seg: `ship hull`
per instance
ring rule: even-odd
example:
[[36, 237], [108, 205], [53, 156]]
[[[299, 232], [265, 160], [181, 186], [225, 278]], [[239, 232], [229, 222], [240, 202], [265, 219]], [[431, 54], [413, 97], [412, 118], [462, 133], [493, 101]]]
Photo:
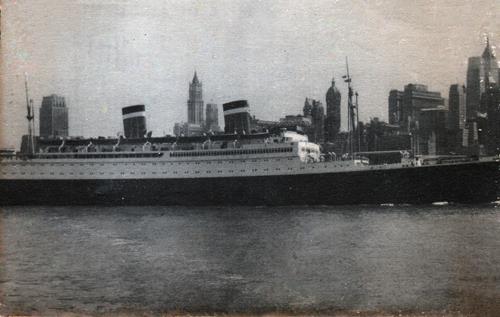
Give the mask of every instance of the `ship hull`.
[[420, 204], [445, 201], [462, 203], [487, 202], [496, 200], [496, 175], [498, 168], [498, 162], [475, 162], [469, 164], [428, 166], [422, 167], [315, 174], [264, 176], [244, 177], [137, 179], [109, 179], [91, 180], [87, 179], [59, 180], [0, 180], [0, 205], [6, 205], [149, 205], [334, 205], [399, 203]]

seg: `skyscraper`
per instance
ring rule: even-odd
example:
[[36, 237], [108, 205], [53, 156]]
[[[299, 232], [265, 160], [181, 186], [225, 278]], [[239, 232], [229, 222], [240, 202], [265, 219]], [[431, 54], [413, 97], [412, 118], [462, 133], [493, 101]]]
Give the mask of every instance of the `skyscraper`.
[[335, 85], [335, 81], [336, 80], [332, 79], [332, 83], [326, 94], [326, 101], [327, 107], [326, 114], [325, 127], [326, 137], [327, 141], [333, 142], [340, 130], [341, 118], [340, 109], [341, 99], [341, 95], [339, 90]]
[[192, 81], [189, 85], [189, 98], [187, 103], [188, 107], [188, 123], [193, 124], [202, 125], [204, 121], [204, 105], [202, 91], [202, 83], [198, 79], [196, 71]]
[[321, 102], [316, 100], [312, 100], [312, 109], [311, 113], [312, 117], [312, 135], [310, 135], [310, 141], [317, 143], [324, 143], [324, 127], [325, 117], [324, 108], [321, 103]]
[[402, 91], [395, 90], [391, 90], [389, 96], [388, 103], [389, 101], [389, 117], [388, 115], [389, 120], [389, 124], [398, 125], [401, 123], [403, 110], [403, 95], [404, 95]]
[[217, 104], [209, 103], [206, 106], [205, 126], [205, 130], [208, 131], [216, 132], [220, 131], [220, 129], [218, 121], [218, 109]]
[[478, 112], [486, 113], [486, 109], [481, 109], [481, 95], [486, 92], [489, 85], [496, 84], [499, 82], [499, 67], [495, 56], [490, 46], [489, 39], [487, 39], [486, 46], [481, 56], [470, 57], [468, 61], [466, 96], [466, 105], [467, 119], [472, 120], [476, 118]]
[[45, 138], [68, 137], [68, 110], [66, 106], [64, 97], [53, 94], [52, 95], [44, 97], [43, 98], [40, 110], [39, 121], [40, 119], [40, 136]]
[[465, 104], [466, 100], [466, 90], [465, 86], [457, 84], [450, 85], [449, 94], [449, 125], [452, 130], [461, 130], [465, 128], [466, 118], [466, 108]]
[[402, 132], [409, 132], [418, 125], [421, 109], [435, 108], [444, 105], [444, 100], [441, 96], [440, 92], [435, 92], [429, 91], [427, 85], [417, 84], [409, 84], [404, 87], [404, 91], [391, 90], [389, 97], [389, 123], [392, 124], [399, 125]]

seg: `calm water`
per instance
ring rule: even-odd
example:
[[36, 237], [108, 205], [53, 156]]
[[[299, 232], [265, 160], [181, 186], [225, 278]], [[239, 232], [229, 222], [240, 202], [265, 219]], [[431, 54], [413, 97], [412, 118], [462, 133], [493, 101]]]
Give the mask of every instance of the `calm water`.
[[176, 310], [214, 312], [267, 311], [271, 310], [290, 311], [344, 310], [353, 311], [434, 311], [449, 310], [474, 311], [484, 309], [499, 312], [500, 292], [500, 209], [493, 205], [475, 206], [380, 207], [210, 208], [154, 207], [27, 207], [1, 208], [0, 217], [0, 311], [29, 313], [55, 310], [94, 313], [130, 310], [154, 312]]

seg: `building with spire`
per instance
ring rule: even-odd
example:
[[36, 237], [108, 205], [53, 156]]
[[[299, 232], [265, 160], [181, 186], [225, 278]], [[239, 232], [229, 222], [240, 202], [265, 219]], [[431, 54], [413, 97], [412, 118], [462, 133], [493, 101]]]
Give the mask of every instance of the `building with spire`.
[[341, 120], [341, 112], [340, 108], [341, 100], [341, 93], [335, 85], [335, 79], [333, 78], [331, 83], [331, 87], [327, 90], [326, 97], [326, 104], [327, 108], [326, 110], [325, 129], [325, 133], [326, 141], [333, 142], [340, 130]]
[[489, 39], [487, 37], [486, 46], [481, 56], [470, 57], [468, 61], [466, 93], [466, 106], [467, 120], [474, 120], [477, 118], [478, 112], [485, 113], [487, 109], [481, 109], [481, 97], [490, 85], [497, 85], [499, 81], [499, 67], [494, 53], [490, 45]]
[[195, 70], [194, 76], [192, 81], [189, 85], [189, 98], [187, 102], [188, 108], [188, 124], [194, 124], [202, 126], [204, 122], [204, 106], [202, 88], [202, 84], [199, 80]]

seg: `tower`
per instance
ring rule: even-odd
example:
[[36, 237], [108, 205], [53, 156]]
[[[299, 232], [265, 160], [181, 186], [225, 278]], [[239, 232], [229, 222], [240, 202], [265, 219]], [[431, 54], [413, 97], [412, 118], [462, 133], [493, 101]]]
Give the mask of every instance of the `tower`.
[[327, 104], [326, 114], [325, 127], [326, 139], [331, 142], [335, 140], [336, 137], [340, 130], [341, 118], [340, 109], [341, 99], [341, 95], [338, 89], [335, 85], [335, 81], [333, 77], [331, 84], [331, 87], [327, 90], [326, 97], [326, 106]]
[[49, 138], [66, 137], [68, 136], [68, 110], [66, 107], [65, 98], [54, 94], [50, 95], [43, 98], [40, 110], [39, 121], [40, 119], [40, 124], [39, 128], [41, 137]]
[[189, 98], [187, 103], [188, 107], [188, 124], [195, 124], [202, 125], [204, 121], [204, 105], [202, 91], [202, 83], [198, 79], [196, 71], [192, 81], [189, 85]]
[[482, 94], [486, 92], [487, 88], [491, 85], [498, 84], [499, 74], [499, 69], [497, 61], [493, 51], [490, 45], [489, 39], [487, 37], [486, 46], [481, 56], [470, 57], [468, 61], [466, 94], [466, 111], [468, 120], [475, 120], [478, 112], [484, 112], [487, 110], [480, 108]]
[[306, 98], [304, 103], [303, 112], [303, 116], [306, 117], [310, 118], [312, 115], [312, 106], [309, 98]]

